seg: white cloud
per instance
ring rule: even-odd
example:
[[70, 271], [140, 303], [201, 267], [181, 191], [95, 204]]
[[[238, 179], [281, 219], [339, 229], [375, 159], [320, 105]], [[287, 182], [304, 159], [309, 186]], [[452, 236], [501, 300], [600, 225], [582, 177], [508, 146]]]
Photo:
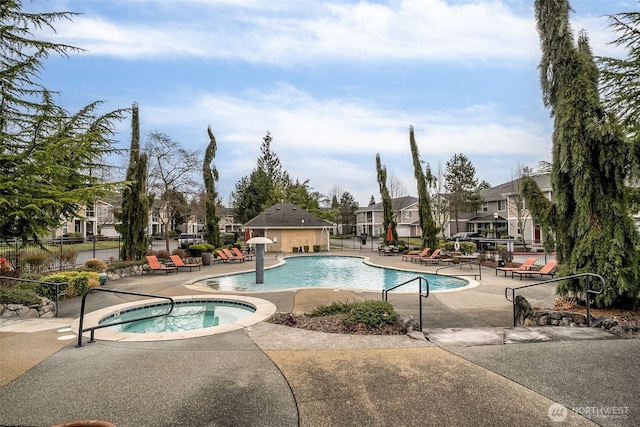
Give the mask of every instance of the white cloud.
[[72, 22], [60, 22], [57, 39], [87, 49], [93, 55], [133, 58], [195, 57], [233, 59], [250, 62], [289, 66], [329, 62], [383, 62], [393, 58], [410, 61], [483, 62], [494, 61], [507, 62], [531, 58], [536, 55], [537, 41], [532, 17], [517, 15], [499, 1], [482, 1], [458, 4], [450, 4], [442, 0], [405, 0], [382, 3], [364, 2], [303, 2], [290, 0], [279, 2], [267, 9], [263, 2], [245, 2], [239, 5], [232, 2], [179, 1], [180, 10], [166, 14], [167, 3], [161, 2], [158, 14], [150, 13], [150, 2], [124, 2], [123, 16], [95, 18], [92, 14], [81, 15]]

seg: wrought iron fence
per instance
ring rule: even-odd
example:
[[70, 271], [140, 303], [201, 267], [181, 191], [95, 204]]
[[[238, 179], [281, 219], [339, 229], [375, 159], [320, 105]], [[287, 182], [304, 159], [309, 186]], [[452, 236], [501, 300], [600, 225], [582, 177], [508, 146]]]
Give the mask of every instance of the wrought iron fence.
[[[12, 270], [19, 270], [24, 273], [41, 273], [69, 269], [83, 264], [88, 258], [99, 258], [107, 262], [119, 260], [119, 252], [120, 242], [117, 238], [118, 246], [110, 249], [96, 249], [97, 238], [62, 237], [53, 239], [46, 239], [41, 247], [30, 241], [12, 240], [0, 243], [0, 258], [6, 259], [5, 269]], [[83, 248], [78, 246], [79, 242], [91, 244]]]

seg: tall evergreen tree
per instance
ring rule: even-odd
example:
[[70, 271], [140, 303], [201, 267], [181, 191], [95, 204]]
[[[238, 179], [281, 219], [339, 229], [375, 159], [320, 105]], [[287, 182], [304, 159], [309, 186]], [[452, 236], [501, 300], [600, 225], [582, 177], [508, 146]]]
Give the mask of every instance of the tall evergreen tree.
[[438, 231], [433, 215], [428, 188], [434, 180], [429, 167], [426, 167], [427, 175], [423, 172], [418, 149], [415, 139], [413, 126], [410, 126], [410, 144], [414, 169], [414, 176], [417, 182], [418, 200], [418, 206], [419, 220], [422, 232], [421, 237], [422, 247], [425, 248], [427, 247], [435, 249], [438, 245], [437, 231]]
[[459, 214], [462, 212], [472, 212], [478, 209], [482, 203], [482, 199], [479, 193], [479, 187], [475, 173], [475, 168], [471, 162], [463, 153], [455, 154], [446, 164], [446, 169], [444, 177], [445, 181], [444, 186], [448, 196], [448, 205], [450, 212], [450, 217], [455, 220], [456, 232], [459, 232]]
[[217, 145], [216, 141], [210, 126], [207, 129], [210, 141], [205, 152], [203, 167], [203, 178], [206, 192], [205, 207], [205, 240], [216, 247], [221, 247], [221, 240], [219, 228], [219, 218], [216, 213], [216, 203], [218, 195], [215, 185], [219, 178], [217, 168], [212, 163], [216, 155]]
[[394, 219], [393, 211], [392, 200], [386, 185], [387, 175], [386, 167], [381, 164], [380, 154], [376, 154], [376, 161], [377, 179], [381, 196], [383, 207], [383, 231], [382, 229], [383, 236], [386, 236], [387, 229], [390, 223], [392, 229], [393, 237], [393, 241], [397, 241], [398, 237], [396, 227], [397, 225]]
[[127, 183], [122, 194], [122, 206], [116, 217], [121, 223], [115, 227], [121, 235], [122, 243], [120, 250], [120, 256], [122, 260], [130, 259], [135, 260], [142, 259], [147, 253], [149, 242], [147, 226], [149, 209], [151, 203], [146, 191], [147, 167], [147, 156], [141, 153], [140, 144], [139, 113], [138, 104], [133, 104], [132, 109], [132, 118], [131, 125], [132, 133], [129, 164], [126, 176]]
[[15, 238], [30, 239], [39, 245], [41, 237], [59, 225], [62, 220], [74, 217], [81, 206], [90, 204], [114, 190], [112, 185], [101, 182], [96, 171], [105, 166], [102, 159], [114, 151], [113, 122], [122, 118], [122, 110], [102, 115], [97, 114], [101, 102], [94, 102], [71, 114], [54, 102], [52, 94], [38, 82], [46, 59], [52, 55], [67, 56], [82, 49], [35, 38], [34, 34], [40, 33], [42, 29], [55, 31], [54, 23], [60, 20], [71, 20], [76, 14], [70, 12], [36, 13], [23, 13], [21, 1], [0, 1], [0, 177], [0, 240]]
[[[551, 179], [555, 203], [542, 198], [539, 190], [531, 179], [524, 178], [523, 191], [527, 204], [533, 215], [546, 230], [555, 234], [557, 256], [560, 266], [559, 274], [597, 273], [605, 277], [607, 284], [605, 291], [595, 299], [599, 306], [622, 305], [635, 306], [638, 301], [640, 254], [638, 250], [640, 241], [630, 214], [625, 181], [629, 175], [632, 148], [622, 132], [616, 119], [605, 111], [600, 101], [598, 83], [598, 70], [593, 59], [586, 34], [581, 33], [575, 44], [569, 20], [570, 7], [567, 0], [536, 0], [535, 5], [537, 23], [542, 49], [542, 56], [539, 67], [543, 99], [554, 120]], [[568, 280], [559, 283], [558, 290], [560, 294], [570, 294], [585, 298], [584, 281]]]

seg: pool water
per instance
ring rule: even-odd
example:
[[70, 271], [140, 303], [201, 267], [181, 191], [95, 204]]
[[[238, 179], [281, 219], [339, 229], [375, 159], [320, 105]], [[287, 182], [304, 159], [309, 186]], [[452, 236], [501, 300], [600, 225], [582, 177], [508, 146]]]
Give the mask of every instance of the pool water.
[[[278, 290], [311, 287], [325, 287], [368, 290], [379, 290], [388, 289], [417, 277], [421, 276], [428, 280], [430, 290], [440, 290], [460, 288], [468, 285], [468, 281], [455, 277], [438, 275], [385, 268], [368, 265], [360, 257], [338, 256], [301, 256], [286, 258], [284, 265], [264, 270], [264, 284], [255, 284], [255, 272], [243, 273], [204, 279], [196, 283], [218, 290], [251, 291]], [[401, 291], [417, 291], [417, 283], [413, 282], [396, 290]]]
[[[106, 329], [122, 332], [135, 333], [172, 332], [184, 331], [212, 327], [234, 322], [252, 315], [256, 311], [254, 307], [246, 303], [231, 301], [217, 301], [206, 300], [202, 301], [176, 301], [173, 311], [168, 315], [114, 326]], [[166, 313], [170, 310], [170, 303], [160, 303], [149, 306], [137, 307], [112, 314], [100, 320], [100, 324], [112, 323]]]

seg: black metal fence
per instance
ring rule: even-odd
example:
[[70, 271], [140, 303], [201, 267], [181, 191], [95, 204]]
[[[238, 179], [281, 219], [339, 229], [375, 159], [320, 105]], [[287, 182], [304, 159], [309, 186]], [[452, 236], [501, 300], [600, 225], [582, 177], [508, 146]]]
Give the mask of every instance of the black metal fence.
[[41, 247], [30, 241], [14, 240], [0, 243], [0, 259], [5, 259], [4, 270], [19, 270], [24, 273], [39, 273], [64, 270], [83, 265], [88, 258], [98, 258], [108, 262], [119, 261], [120, 238], [111, 239], [113, 243], [112, 247], [101, 250], [97, 239], [72, 237], [63, 237], [53, 239], [46, 239]]

